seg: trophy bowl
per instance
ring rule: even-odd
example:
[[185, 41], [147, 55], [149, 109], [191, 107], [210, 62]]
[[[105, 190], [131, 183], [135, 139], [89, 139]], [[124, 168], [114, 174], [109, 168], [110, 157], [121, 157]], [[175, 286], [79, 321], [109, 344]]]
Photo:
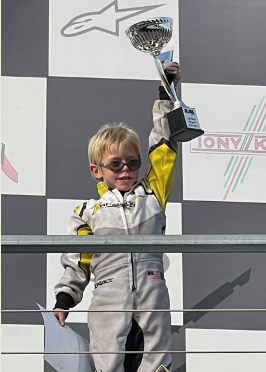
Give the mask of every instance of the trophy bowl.
[[126, 35], [129, 39], [134, 47], [138, 50], [147, 53], [149, 53], [155, 57], [155, 56], [159, 55], [163, 47], [168, 43], [172, 36], [173, 20], [168, 17], [159, 17], [145, 20], [137, 23], [131, 26], [125, 31]]

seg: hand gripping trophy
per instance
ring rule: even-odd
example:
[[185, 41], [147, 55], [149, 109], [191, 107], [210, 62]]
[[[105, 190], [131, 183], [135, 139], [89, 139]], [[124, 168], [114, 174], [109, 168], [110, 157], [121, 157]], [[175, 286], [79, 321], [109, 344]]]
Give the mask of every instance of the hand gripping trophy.
[[162, 48], [168, 43], [172, 36], [172, 28], [173, 22], [171, 18], [167, 17], [159, 17], [145, 20], [137, 23], [131, 26], [126, 30], [126, 34], [134, 47], [140, 51], [148, 53], [154, 57], [156, 67], [163, 85], [167, 93], [174, 104], [174, 109], [167, 114], [170, 132], [171, 133], [170, 138], [181, 142], [187, 142], [203, 134], [205, 132], [200, 128], [195, 109], [187, 106], [181, 101], [177, 97], [173, 83], [170, 84], [166, 76], [167, 72], [166, 70], [168, 65], [172, 62], [173, 51], [161, 53]]

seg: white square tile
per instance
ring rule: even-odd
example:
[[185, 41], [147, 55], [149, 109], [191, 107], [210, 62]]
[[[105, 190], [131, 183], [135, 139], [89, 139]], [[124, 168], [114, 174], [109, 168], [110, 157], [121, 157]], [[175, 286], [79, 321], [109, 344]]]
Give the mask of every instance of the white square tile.
[[[168, 253], [164, 255], [164, 260], [165, 278], [167, 285], [169, 293], [170, 301], [170, 310], [183, 310], [183, 274], [182, 257], [182, 253]], [[183, 326], [183, 312], [171, 312], [171, 325], [178, 325]]]
[[148, 1], [138, 0], [99, 0], [95, 2], [89, 2], [85, 0], [50, 0], [49, 9], [49, 76], [62, 76], [127, 79], [158, 80], [158, 76], [153, 59], [149, 54], [140, 52], [133, 47], [125, 34], [125, 30], [130, 26], [138, 22], [149, 18], [167, 16], [173, 18], [174, 24], [173, 36], [167, 46], [167, 50], [174, 49], [175, 53], [174, 58], [178, 61], [179, 54], [178, 47], [178, 34], [179, 30], [178, 19], [178, 1], [174, 0], [163, 1], [159, 0]]
[[[1, 352], [42, 352], [44, 349], [44, 327], [41, 325], [3, 324], [1, 327]], [[22, 372], [30, 372], [28, 371], [40, 372], [44, 372], [44, 365], [43, 354], [31, 355], [8, 354], [8, 355], [1, 355], [1, 370], [5, 372], [17, 371]]]
[[46, 86], [47, 82], [45, 78], [2, 77], [2, 105], [1, 109], [2, 127], [1, 131], [2, 153], [2, 180], [2, 194], [25, 195], [45, 195], [46, 191]]
[[182, 235], [182, 204], [180, 203], [167, 203], [166, 210], [166, 230], [165, 234], [168, 235]]
[[[164, 256], [165, 276], [169, 292], [170, 300], [170, 308], [176, 310], [183, 309], [183, 274], [182, 257], [182, 253], [172, 254], [174, 253], [166, 253]], [[167, 203], [166, 210], [166, 235], [182, 235], [182, 203]], [[183, 313], [173, 312], [171, 315], [171, 321], [172, 325], [183, 325]]]
[[[266, 331], [240, 330], [205, 329], [186, 329], [186, 351], [224, 351], [266, 351]], [[266, 372], [266, 353], [257, 354], [247, 353], [231, 354], [221, 353], [213, 354], [204, 353], [200, 354], [186, 354], [186, 371], [189, 372], [247, 372]]]

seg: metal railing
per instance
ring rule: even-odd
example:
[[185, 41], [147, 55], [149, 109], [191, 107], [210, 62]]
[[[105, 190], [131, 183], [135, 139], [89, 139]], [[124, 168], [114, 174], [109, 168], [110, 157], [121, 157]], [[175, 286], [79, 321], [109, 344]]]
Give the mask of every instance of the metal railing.
[[86, 236], [50, 235], [2, 235], [2, 253], [72, 253], [76, 252], [111, 253], [134, 253], [143, 252], [148, 253], [153, 252], [182, 253], [257, 253], [266, 252], [266, 234], [259, 235], [170, 235], [166, 236], [158, 235], [119, 235], [97, 236]]

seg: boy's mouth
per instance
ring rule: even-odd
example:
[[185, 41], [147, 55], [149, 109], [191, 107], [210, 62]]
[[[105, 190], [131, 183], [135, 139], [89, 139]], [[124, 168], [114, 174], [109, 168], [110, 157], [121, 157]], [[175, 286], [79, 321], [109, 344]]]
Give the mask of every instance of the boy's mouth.
[[124, 177], [119, 177], [118, 180], [128, 180], [132, 178], [128, 176], [122, 176]]

